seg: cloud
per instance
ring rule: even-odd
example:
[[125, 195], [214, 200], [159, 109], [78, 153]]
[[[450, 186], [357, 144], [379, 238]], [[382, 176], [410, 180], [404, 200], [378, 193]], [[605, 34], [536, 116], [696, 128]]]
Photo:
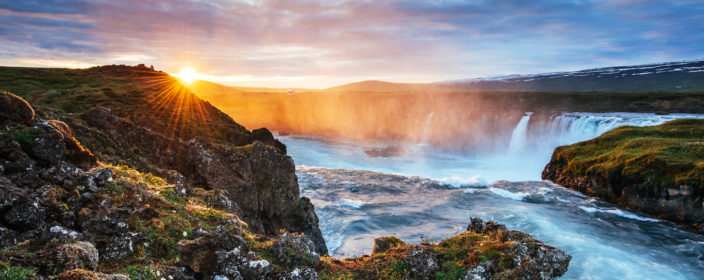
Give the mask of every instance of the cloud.
[[[11, 24], [0, 27], [0, 48], [16, 50], [12, 53], [0, 51], [0, 64], [18, 57], [28, 57], [72, 59], [90, 64], [140, 60], [171, 72], [188, 65], [238, 81], [243, 77], [267, 77], [268, 86], [329, 86], [339, 82], [367, 78], [407, 81], [428, 81], [502, 74], [568, 70], [619, 64], [632, 64], [704, 57], [704, 34], [699, 30], [704, 18], [703, 5], [696, 1], [601, 0], [469, 1], [322, 1], [305, 0], [229, 1], [163, 0], [149, 1], [126, 0], [122, 1], [18, 1], [0, 4], [0, 20]], [[129, 60], [119, 58], [130, 54]]]

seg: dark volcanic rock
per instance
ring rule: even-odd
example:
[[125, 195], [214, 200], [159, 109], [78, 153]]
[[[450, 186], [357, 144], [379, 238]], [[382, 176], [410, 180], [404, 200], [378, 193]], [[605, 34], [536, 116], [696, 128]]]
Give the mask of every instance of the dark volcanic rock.
[[18, 96], [8, 92], [0, 90], [0, 123], [8, 121], [27, 124], [31, 123], [34, 118], [34, 111], [32, 107], [25, 100]]
[[262, 142], [264, 144], [276, 147], [280, 151], [284, 154], [287, 152], [286, 147], [283, 143], [278, 140], [274, 138], [273, 134], [266, 128], [260, 128], [252, 130], [252, 136], [253, 140]]

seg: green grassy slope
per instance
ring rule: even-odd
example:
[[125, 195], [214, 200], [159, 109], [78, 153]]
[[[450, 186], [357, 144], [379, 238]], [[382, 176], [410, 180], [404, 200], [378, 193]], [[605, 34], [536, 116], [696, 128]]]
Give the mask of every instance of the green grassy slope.
[[658, 126], [648, 127], [622, 127], [606, 133], [598, 138], [568, 146], [563, 146], [556, 149], [553, 157], [553, 161], [567, 161], [561, 173], [574, 175], [589, 174], [617, 173], [624, 177], [630, 177], [643, 179], [636, 184], [643, 188], [674, 188], [684, 185], [692, 186], [701, 191], [704, 186], [704, 120], [676, 120]]

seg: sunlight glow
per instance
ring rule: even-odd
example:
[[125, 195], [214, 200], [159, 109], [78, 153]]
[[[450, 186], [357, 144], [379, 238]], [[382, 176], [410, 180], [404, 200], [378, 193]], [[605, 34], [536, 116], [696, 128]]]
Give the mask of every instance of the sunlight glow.
[[176, 77], [184, 81], [185, 83], [190, 84], [196, 80], [197, 78], [198, 80], [199, 75], [193, 68], [187, 67], [183, 67], [178, 74], [174, 74]]

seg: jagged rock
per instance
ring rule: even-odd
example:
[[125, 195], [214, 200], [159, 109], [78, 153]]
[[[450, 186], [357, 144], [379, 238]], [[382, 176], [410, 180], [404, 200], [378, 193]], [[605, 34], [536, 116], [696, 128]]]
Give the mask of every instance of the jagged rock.
[[505, 226], [501, 224], [498, 224], [492, 221], [484, 222], [481, 219], [477, 218], [470, 218], [470, 223], [467, 228], [467, 232], [468, 231], [474, 232], [482, 234], [489, 232], [493, 232], [499, 230], [506, 230]]
[[383, 253], [392, 248], [400, 246], [407, 244], [395, 236], [381, 236], [383, 237], [379, 237], [375, 238], [373, 247], [372, 248], [372, 254], [376, 254]]
[[14, 228], [19, 229], [27, 230], [28, 229], [36, 228], [44, 218], [45, 214], [44, 209], [40, 208], [37, 204], [31, 203], [28, 201], [22, 201], [15, 204], [4, 214], [3, 218], [4, 222]]
[[103, 247], [101, 247], [100, 255], [101, 259], [108, 260], [116, 260], [127, 257], [133, 253], [137, 243], [142, 239], [139, 233], [122, 233], [121, 234], [113, 235], [108, 243]]
[[317, 273], [314, 269], [310, 268], [295, 268], [295, 269], [288, 273], [280, 277], [281, 279], [292, 280], [315, 280], [319, 279]]
[[287, 150], [285, 144], [274, 138], [273, 134], [266, 128], [260, 128], [252, 130], [252, 137], [255, 141], [259, 141], [263, 143], [277, 148], [281, 153], [286, 154]]
[[[512, 246], [508, 249], [511, 255], [506, 256], [513, 256], [513, 260], [491, 260], [483, 262], [478, 266], [469, 269], [463, 279], [490, 279], [494, 278], [501, 279], [505, 278], [512, 279], [555, 279], [565, 273], [571, 260], [571, 256], [567, 254], [563, 251], [543, 243], [530, 237], [530, 235], [517, 231], [507, 231], [505, 226], [491, 221], [485, 222], [477, 218], [470, 218], [470, 222], [467, 231], [482, 234], [503, 234], [502, 240], [507, 241], [511, 241]], [[512, 269], [506, 270], [497, 275], [492, 272], [501, 270], [500, 267], [508, 265], [504, 261], [512, 262]]]
[[491, 274], [487, 268], [489, 266], [489, 262], [484, 262], [479, 265], [468, 270], [466, 274], [460, 279], [465, 280], [488, 280], [492, 279], [492, 278]]
[[0, 122], [6, 121], [10, 121], [14, 122], [27, 124], [31, 123], [34, 118], [34, 111], [32, 107], [25, 100], [18, 96], [6, 91], [0, 90]]
[[405, 257], [406, 261], [408, 262], [411, 275], [415, 275], [423, 279], [428, 279], [440, 266], [437, 257], [439, 256], [433, 249], [422, 246], [415, 246]]
[[218, 270], [215, 279], [269, 279], [269, 275], [273, 272], [274, 268], [269, 262], [258, 257], [251, 252], [248, 252], [239, 248], [228, 251], [222, 250], [216, 252]]
[[320, 256], [316, 251], [316, 246], [308, 237], [302, 234], [284, 232], [278, 239], [273, 242], [270, 249], [275, 254], [286, 263], [294, 266], [299, 265], [310, 266], [314, 266], [318, 264], [320, 260]]
[[240, 237], [234, 236], [229, 233], [222, 227], [218, 227], [210, 231], [206, 235], [193, 240], [183, 240], [178, 243], [181, 259], [179, 263], [190, 268], [194, 272], [199, 275], [211, 276], [216, 274], [219, 269], [219, 265], [217, 251], [229, 251], [237, 249], [237, 251], [249, 251], [246, 242]]

